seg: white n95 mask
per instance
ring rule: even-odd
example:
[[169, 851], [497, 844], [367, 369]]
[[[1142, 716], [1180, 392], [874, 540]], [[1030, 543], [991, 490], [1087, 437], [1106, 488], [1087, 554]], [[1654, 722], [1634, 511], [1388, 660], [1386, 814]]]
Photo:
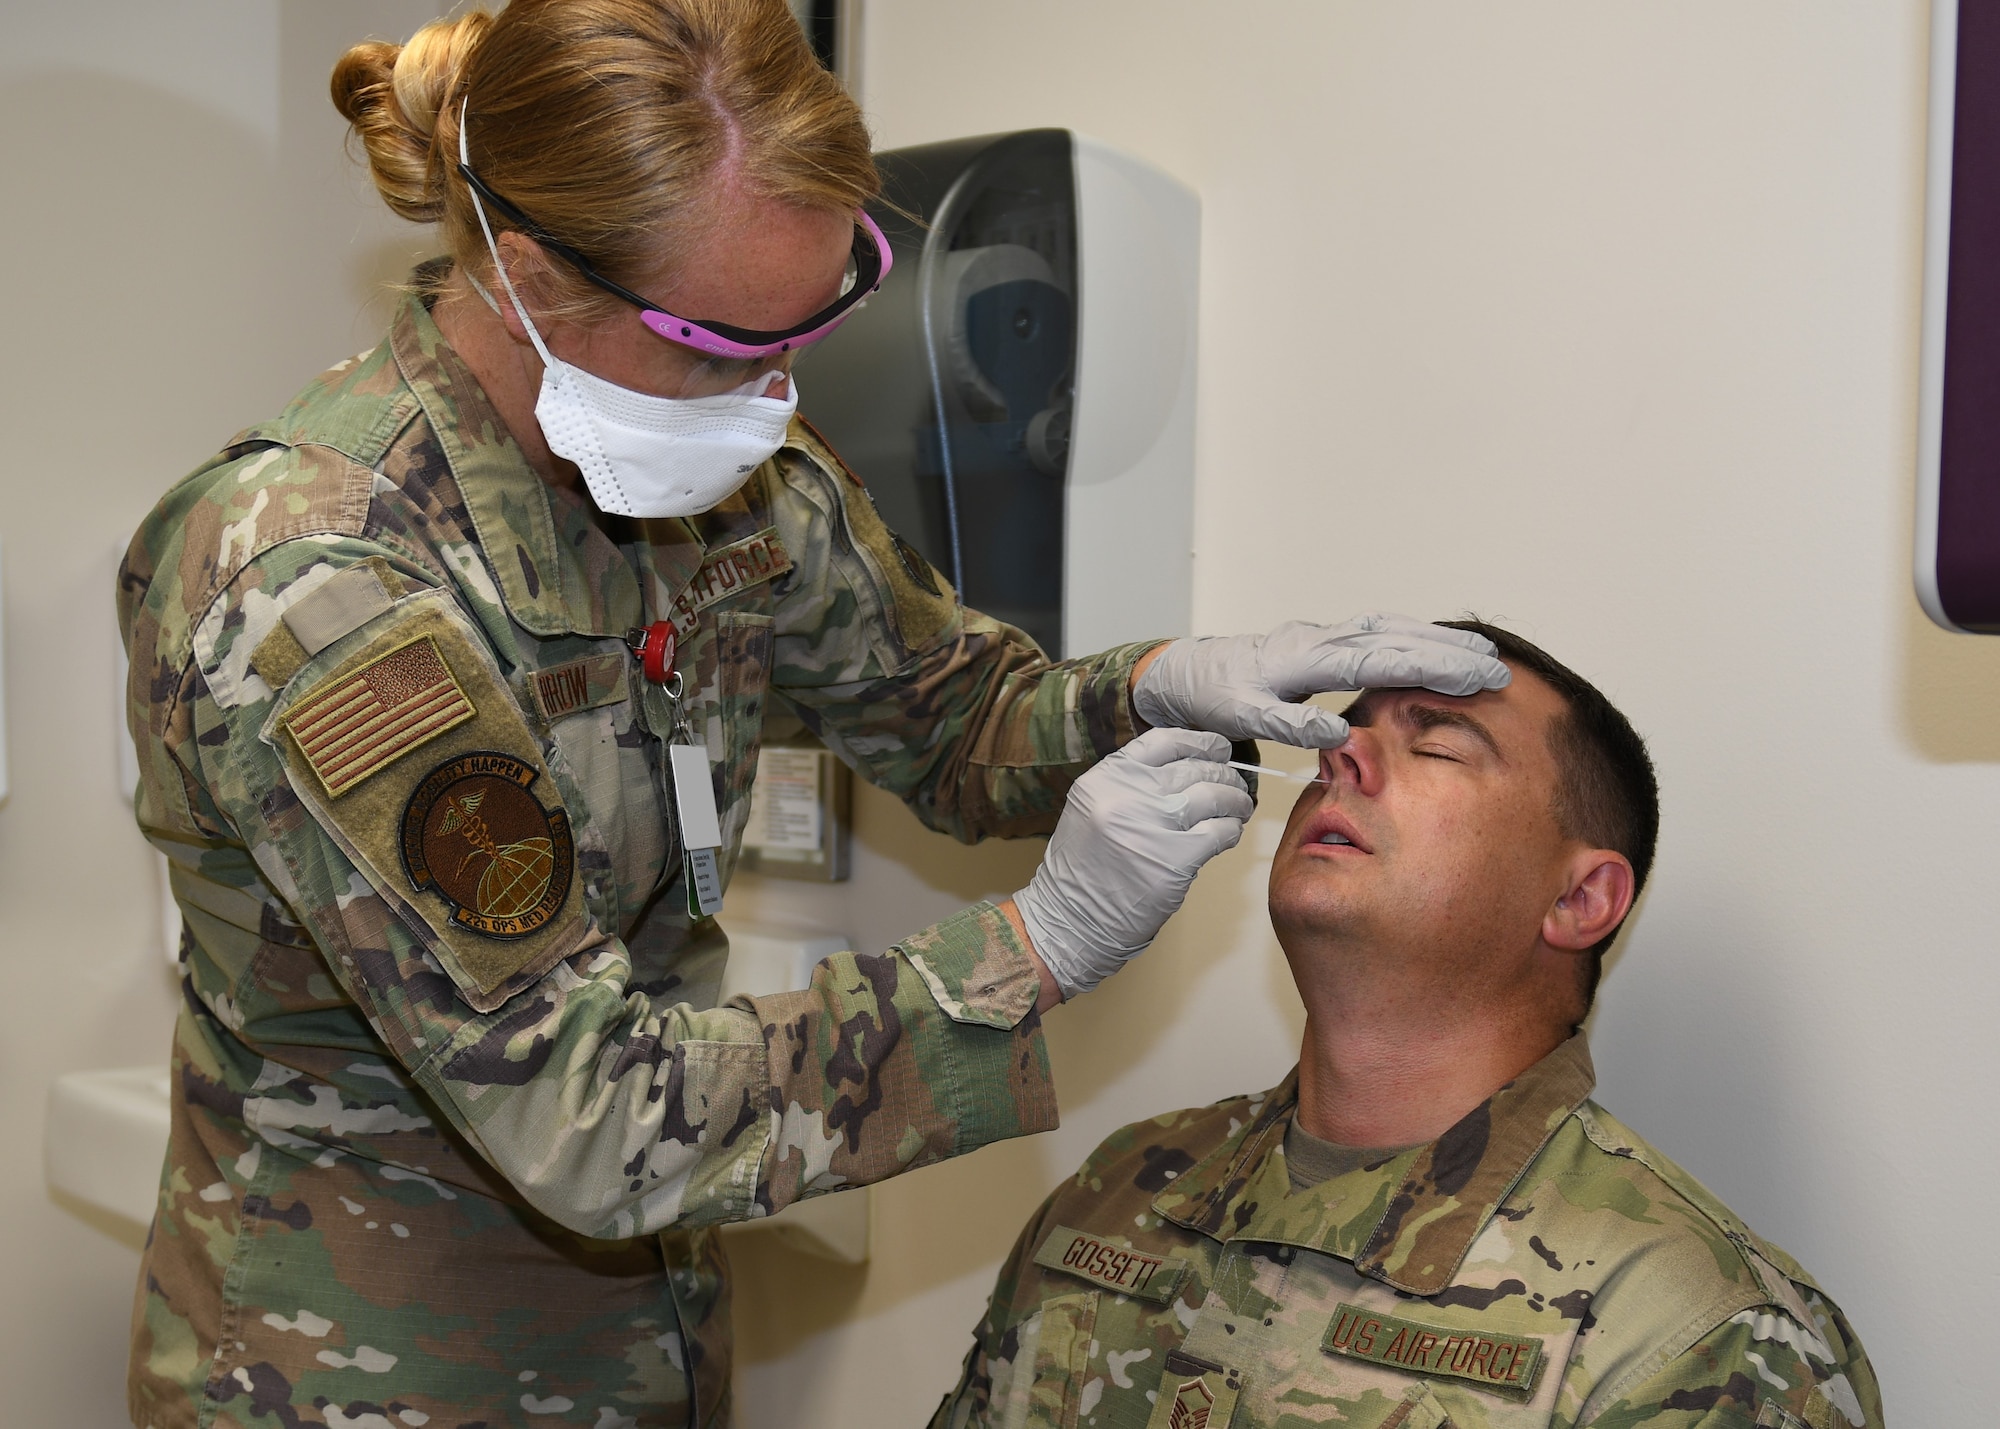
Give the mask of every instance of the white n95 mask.
[[[607, 513], [637, 517], [685, 517], [709, 510], [737, 491], [755, 469], [780, 449], [798, 402], [795, 381], [781, 400], [764, 393], [787, 374], [773, 370], [730, 392], [701, 398], [675, 399], [634, 392], [549, 355], [536, 335], [545, 366], [535, 412], [551, 451], [577, 464], [594, 503]], [[522, 312], [531, 336], [535, 328]]]
[[[552, 452], [577, 464], [594, 503], [606, 513], [643, 518], [686, 517], [710, 510], [742, 487], [753, 471], [780, 449], [797, 405], [797, 386], [787, 373], [772, 369], [730, 392], [699, 398], [667, 398], [630, 390], [562, 361], [550, 352], [521, 301], [501, 259], [478, 191], [469, 191], [502, 284], [545, 366], [534, 413]], [[787, 395], [781, 399], [764, 395], [780, 378], [787, 379]], [[488, 305], [500, 310], [490, 293], [473, 281]], [[461, 158], [466, 148], [461, 118]]]

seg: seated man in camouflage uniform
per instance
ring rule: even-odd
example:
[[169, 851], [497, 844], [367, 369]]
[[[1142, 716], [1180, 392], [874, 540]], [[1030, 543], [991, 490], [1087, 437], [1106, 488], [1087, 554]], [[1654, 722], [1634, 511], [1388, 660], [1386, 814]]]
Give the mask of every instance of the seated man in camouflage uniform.
[[1351, 741], [1322, 755], [1322, 775], [1295, 806], [1270, 875], [1270, 914], [1308, 1012], [1300, 1066], [1274, 1090], [1136, 1124], [1113, 1134], [1029, 1222], [1002, 1274], [962, 1376], [933, 1425], [1095, 1425], [1102, 1429], [1213, 1429], [1329, 1423], [1366, 1429], [1498, 1429], [1502, 1426], [1880, 1426], [1879, 1388], [1861, 1346], [1837, 1307], [1786, 1254], [1753, 1234], [1696, 1181], [1588, 1099], [1595, 1079], [1582, 1023], [1602, 956], [1639, 891], [1653, 856], [1659, 809], [1650, 758], [1629, 724], [1597, 690], [1530, 644], [1496, 628], [1465, 624], [1494, 640], [1516, 676], [1508, 688], [1464, 698], [1377, 689], [1355, 701]]

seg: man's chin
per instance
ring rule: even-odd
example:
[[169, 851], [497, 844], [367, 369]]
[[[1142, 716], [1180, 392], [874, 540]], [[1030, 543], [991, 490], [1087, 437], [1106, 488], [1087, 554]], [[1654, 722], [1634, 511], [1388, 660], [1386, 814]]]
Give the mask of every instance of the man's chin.
[[1273, 927], [1281, 934], [1295, 932], [1302, 935], [1319, 936], [1334, 934], [1355, 922], [1358, 911], [1352, 891], [1338, 886], [1339, 880], [1330, 877], [1326, 868], [1292, 866], [1273, 876], [1269, 887], [1268, 908]]

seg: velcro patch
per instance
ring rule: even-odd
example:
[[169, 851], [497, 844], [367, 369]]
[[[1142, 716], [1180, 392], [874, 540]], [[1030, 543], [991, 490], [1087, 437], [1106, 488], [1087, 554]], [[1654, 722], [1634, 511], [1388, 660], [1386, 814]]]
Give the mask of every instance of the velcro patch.
[[1049, 1269], [1065, 1272], [1113, 1291], [1163, 1305], [1172, 1300], [1187, 1272], [1186, 1262], [1176, 1257], [1165, 1257], [1114, 1243], [1087, 1233], [1057, 1226], [1034, 1255], [1034, 1263]]
[[684, 638], [695, 630], [699, 612], [709, 605], [749, 587], [777, 578], [793, 570], [793, 563], [774, 528], [770, 528], [709, 553], [686, 587], [673, 600], [672, 618], [678, 633]]
[[423, 744], [474, 717], [476, 712], [428, 635], [391, 650], [295, 706], [282, 722], [329, 796], [336, 798]]
[[315, 655], [389, 609], [395, 596], [403, 593], [400, 580], [393, 593], [383, 578], [387, 563], [375, 557], [369, 561], [338, 572], [284, 611], [282, 619], [308, 656]]
[[535, 703], [545, 719], [551, 722], [582, 710], [619, 702], [626, 698], [629, 654], [620, 653], [594, 655], [530, 673], [528, 683]]
[[1530, 1393], [1544, 1348], [1540, 1338], [1499, 1335], [1427, 1325], [1344, 1302], [1339, 1305], [1321, 1345], [1324, 1351], [1431, 1376], [1451, 1376], [1491, 1390]]
[[409, 798], [400, 829], [404, 865], [415, 890], [433, 889], [452, 907], [452, 921], [489, 937], [510, 939], [527, 936], [548, 923], [564, 906], [574, 865], [573, 845], [565, 811], [546, 809], [530, 790], [540, 772], [528, 762], [488, 750], [449, 759], [430, 771]]
[[[446, 591], [428, 591], [407, 597], [357, 633], [358, 649], [343, 641], [304, 666], [282, 694], [261, 735], [281, 753], [290, 784], [311, 816], [434, 955], [468, 1005], [489, 1013], [596, 937], [577, 872], [577, 840], [561, 790], [523, 709], [475, 632]], [[402, 754], [386, 762], [382, 750], [335, 767], [329, 752], [357, 719], [376, 731], [394, 729]], [[437, 723], [429, 724], [411, 710], [433, 710]]]

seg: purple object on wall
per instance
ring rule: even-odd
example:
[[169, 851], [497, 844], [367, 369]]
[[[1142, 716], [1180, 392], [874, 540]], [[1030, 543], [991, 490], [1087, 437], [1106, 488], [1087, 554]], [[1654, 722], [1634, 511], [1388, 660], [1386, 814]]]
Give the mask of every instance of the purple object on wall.
[[1932, 619], [1947, 629], [2000, 634], [2000, 4], [1993, 0], [1934, 0], [1923, 351], [1916, 582], [1919, 598]]

